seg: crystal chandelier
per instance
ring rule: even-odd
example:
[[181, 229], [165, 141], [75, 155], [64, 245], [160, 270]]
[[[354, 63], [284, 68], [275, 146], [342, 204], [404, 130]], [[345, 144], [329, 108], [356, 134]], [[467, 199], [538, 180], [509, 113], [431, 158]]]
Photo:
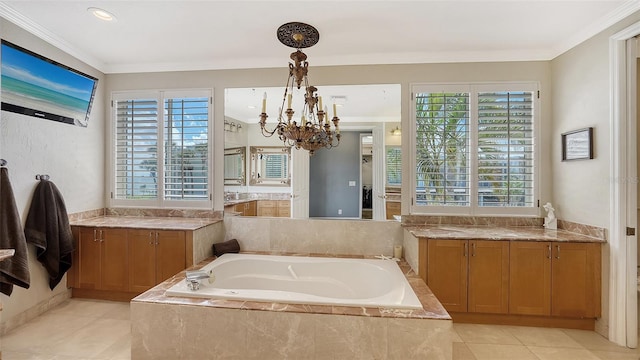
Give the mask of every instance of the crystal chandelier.
[[[329, 120], [327, 108], [323, 106], [322, 97], [316, 94], [317, 88], [309, 85], [307, 74], [308, 68], [307, 56], [299, 49], [310, 47], [316, 44], [319, 39], [319, 33], [312, 25], [296, 22], [292, 22], [280, 26], [277, 31], [278, 40], [285, 45], [297, 49], [289, 56], [294, 63], [289, 63], [289, 74], [282, 102], [278, 115], [278, 122], [273, 130], [267, 130], [266, 125], [267, 116], [266, 111], [266, 92], [263, 98], [262, 105], [262, 112], [259, 116], [261, 131], [265, 137], [270, 137], [277, 133], [279, 137], [286, 145], [307, 150], [311, 156], [317, 150], [323, 148], [330, 148], [338, 146], [340, 141], [339, 119], [336, 113], [336, 105], [333, 103], [333, 118]], [[299, 90], [304, 83], [304, 106], [302, 110], [299, 123], [293, 118], [295, 112], [291, 107], [294, 85]], [[283, 118], [283, 111], [287, 119]]]

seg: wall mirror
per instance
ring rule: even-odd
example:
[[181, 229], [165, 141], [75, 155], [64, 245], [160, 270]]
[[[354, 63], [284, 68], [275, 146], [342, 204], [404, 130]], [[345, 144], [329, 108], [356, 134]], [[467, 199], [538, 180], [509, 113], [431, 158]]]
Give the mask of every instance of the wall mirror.
[[291, 147], [286, 147], [264, 146], [265, 147], [250, 146], [250, 185], [271, 186], [290, 186], [291, 182], [290, 164], [291, 160]]
[[[262, 159], [250, 149], [255, 148], [273, 154], [273, 149], [282, 149], [284, 145], [277, 132], [270, 136], [264, 136], [258, 123], [258, 115], [266, 92], [267, 130], [274, 130], [280, 109], [283, 104], [283, 84], [269, 87], [225, 88], [224, 105], [225, 123], [238, 125], [224, 128], [225, 148], [245, 147], [247, 156], [246, 181], [244, 187], [232, 187], [225, 185], [225, 191], [250, 194], [257, 198], [263, 196], [291, 199], [291, 216], [297, 218], [366, 219], [370, 214], [362, 215], [370, 209], [373, 220], [384, 220], [389, 192], [399, 203], [401, 196], [401, 113], [401, 86], [396, 84], [340, 85], [318, 85], [318, 92], [331, 113], [335, 103], [342, 133], [342, 143], [336, 148], [319, 150], [304, 162], [295, 149], [291, 149], [290, 157], [281, 155], [281, 159], [286, 159], [279, 171], [286, 167], [286, 173], [271, 174], [272, 168], [268, 170], [264, 152]], [[293, 119], [299, 122], [304, 104], [304, 88], [297, 90], [294, 86], [292, 108], [295, 112]], [[374, 138], [373, 144], [362, 153], [359, 146], [360, 134], [371, 134]], [[319, 181], [310, 189], [311, 173]], [[321, 158], [328, 158], [325, 164]], [[350, 170], [345, 172], [337, 167]], [[273, 159], [273, 163], [282, 163]], [[349, 196], [340, 195], [346, 192]], [[387, 147], [395, 147], [388, 151]]]
[[245, 185], [246, 153], [246, 147], [235, 147], [233, 148], [226, 148], [224, 154], [224, 185], [235, 186], [241, 186]]

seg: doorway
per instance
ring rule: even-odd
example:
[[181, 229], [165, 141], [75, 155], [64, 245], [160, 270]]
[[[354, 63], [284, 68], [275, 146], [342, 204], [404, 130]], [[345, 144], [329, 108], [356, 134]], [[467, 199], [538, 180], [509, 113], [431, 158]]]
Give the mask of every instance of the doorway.
[[370, 133], [360, 134], [360, 144], [361, 160], [360, 169], [362, 189], [361, 200], [361, 219], [373, 219], [373, 135]]

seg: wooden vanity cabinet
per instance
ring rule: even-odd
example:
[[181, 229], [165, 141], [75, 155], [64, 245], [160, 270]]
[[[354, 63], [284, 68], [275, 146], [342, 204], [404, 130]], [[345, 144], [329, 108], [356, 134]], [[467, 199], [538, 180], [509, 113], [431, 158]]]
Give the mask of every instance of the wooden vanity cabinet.
[[277, 201], [275, 200], [259, 200], [257, 204], [257, 216], [274, 217], [278, 216], [277, 215], [278, 208], [277, 207]]
[[289, 218], [291, 215], [291, 204], [290, 200], [277, 200], [277, 216], [280, 217], [284, 217]]
[[428, 261], [427, 266], [427, 284], [447, 310], [453, 312], [472, 312], [506, 314], [508, 310], [509, 266], [509, 241], [457, 240], [429, 240], [427, 252]]
[[138, 292], [143, 292], [160, 283], [186, 268], [186, 255], [185, 232], [181, 231], [133, 229], [128, 231], [130, 256], [129, 277], [129, 291]]
[[274, 217], [290, 217], [290, 200], [257, 200], [257, 216]]
[[385, 202], [386, 208], [386, 219], [389, 220], [394, 220], [394, 215], [401, 215], [401, 202], [399, 201], [387, 201]]
[[75, 287], [94, 290], [128, 291], [128, 278], [129, 274], [127, 270], [129, 265], [127, 230], [123, 229], [82, 228], [78, 229], [77, 248], [77, 272], [72, 280], [76, 282]]
[[257, 216], [257, 201], [255, 200], [251, 200], [253, 201], [249, 201], [235, 205], [234, 210], [242, 216]]
[[575, 318], [595, 318], [600, 316], [600, 266], [601, 244], [597, 243], [533, 242], [512, 241], [510, 260], [511, 282], [509, 292], [510, 314], [535, 315]]

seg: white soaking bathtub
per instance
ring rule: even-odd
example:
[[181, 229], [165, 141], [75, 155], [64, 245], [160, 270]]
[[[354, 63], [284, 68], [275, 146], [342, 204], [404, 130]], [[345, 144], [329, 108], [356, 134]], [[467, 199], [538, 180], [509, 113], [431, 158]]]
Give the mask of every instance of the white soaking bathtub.
[[184, 280], [165, 291], [167, 296], [191, 297], [289, 303], [413, 309], [422, 309], [422, 305], [395, 261], [386, 260], [261, 255], [246, 254], [225, 254], [200, 269], [202, 271], [211, 272], [215, 278], [212, 283], [205, 279], [198, 290], [190, 290]]

